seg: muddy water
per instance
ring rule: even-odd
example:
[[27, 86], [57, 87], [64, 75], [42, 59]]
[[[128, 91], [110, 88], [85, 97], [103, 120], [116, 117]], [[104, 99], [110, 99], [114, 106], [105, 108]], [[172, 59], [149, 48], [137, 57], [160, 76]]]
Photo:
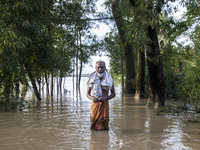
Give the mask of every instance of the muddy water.
[[139, 100], [134, 99], [131, 97], [121, 97], [120, 87], [116, 86], [117, 95], [114, 99], [110, 100], [110, 131], [90, 131], [90, 100], [87, 99], [85, 95], [86, 91], [85, 84], [86, 79], [82, 78], [81, 93], [77, 98], [75, 93], [72, 92], [72, 88], [69, 84], [71, 80], [69, 80], [65, 86], [69, 91], [67, 93], [63, 93], [62, 98], [58, 97], [54, 98], [53, 102], [49, 101], [44, 98], [41, 103], [34, 100], [30, 94], [26, 97], [31, 103], [31, 108], [25, 109], [24, 111], [12, 112], [14, 111], [6, 112], [0, 112], [0, 149], [11, 150], [52, 150], [66, 150], [70, 149], [97, 150], [108, 149], [113, 150], [124, 149], [122, 150], [131, 149], [137, 150], [146, 149], [169, 150], [189, 150], [191, 149], [198, 150], [200, 146], [200, 124], [184, 123], [186, 119], [183, 115], [177, 116], [165, 115], [167, 116], [156, 116], [156, 111], [145, 107], [144, 104], [146, 100], [145, 99]]

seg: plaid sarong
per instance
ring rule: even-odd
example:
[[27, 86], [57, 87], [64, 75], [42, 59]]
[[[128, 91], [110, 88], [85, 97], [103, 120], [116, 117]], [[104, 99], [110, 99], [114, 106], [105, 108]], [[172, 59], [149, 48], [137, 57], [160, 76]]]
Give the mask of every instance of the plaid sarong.
[[108, 130], [109, 128], [109, 103], [108, 101], [101, 103], [103, 102], [100, 102], [94, 103], [92, 100], [91, 105], [90, 111], [91, 125], [91, 129], [96, 130]]

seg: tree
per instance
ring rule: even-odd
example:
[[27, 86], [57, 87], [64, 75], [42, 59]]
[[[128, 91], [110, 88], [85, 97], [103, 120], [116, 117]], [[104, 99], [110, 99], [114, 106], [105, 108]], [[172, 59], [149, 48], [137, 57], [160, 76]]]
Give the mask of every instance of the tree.
[[181, 1], [181, 4], [187, 8], [187, 12], [184, 17], [186, 23], [188, 27], [189, 31], [187, 30], [185, 34], [190, 38], [190, 44], [188, 45], [183, 45], [181, 42], [179, 45], [181, 54], [182, 67], [183, 81], [178, 87], [179, 87], [179, 92], [180, 96], [184, 101], [185, 99], [185, 104], [189, 104], [192, 105], [198, 112], [200, 109], [199, 93], [200, 87], [198, 83], [199, 83], [199, 74], [200, 60], [199, 62], [200, 56], [199, 54], [200, 50], [200, 44], [199, 42], [200, 38], [200, 34], [199, 17], [200, 19], [199, 11], [200, 13], [199, 6], [199, 2], [197, 1]]
[[[52, 17], [51, 11], [54, 4], [52, 1], [22, 1], [5, 1], [1, 3], [1, 20], [2, 20], [0, 25], [1, 29], [1, 51], [2, 49], [1, 58], [1, 64], [5, 66], [9, 72], [11, 72], [8, 82], [9, 80], [9, 83], [14, 76], [21, 76], [24, 80], [28, 76], [31, 82], [36, 96], [39, 101], [41, 98], [35, 82], [36, 79], [41, 76], [41, 72], [47, 72], [44, 70], [51, 70], [56, 67], [63, 63], [57, 56], [58, 56], [55, 52], [53, 45], [53, 35], [51, 33], [53, 26], [53, 22], [47, 19], [42, 19]], [[3, 70], [3, 75], [8, 73], [4, 70]]]
[[113, 77], [117, 77], [118, 80], [119, 76], [121, 79], [122, 89], [124, 92], [124, 76], [125, 68], [124, 70], [125, 64], [124, 66], [125, 57], [123, 52], [124, 52], [122, 48], [122, 43], [120, 38], [118, 32], [115, 31], [117, 30], [112, 30], [104, 39], [104, 44], [102, 44], [106, 47], [104, 48], [108, 54], [107, 56], [110, 58], [110, 71]]
[[145, 85], [144, 81], [145, 77], [145, 52], [142, 48], [138, 48], [137, 64], [137, 72], [136, 87], [135, 98], [142, 98], [146, 97], [144, 96], [145, 92]]
[[[61, 0], [57, 1], [50, 0], [38, 1], [40, 0], [32, 1], [11, 1], [5, 0], [0, 3], [1, 11], [0, 19], [1, 17], [0, 28], [1, 28], [0, 43], [1, 52], [0, 54], [1, 60], [0, 62], [2, 66], [0, 78], [1, 78], [0, 82], [2, 86], [0, 87], [3, 95], [9, 95], [12, 90], [14, 81], [17, 89], [19, 83], [28, 82], [28, 77], [31, 82], [36, 96], [38, 100], [42, 100], [35, 82], [44, 75], [47, 83], [47, 78], [50, 73], [62, 77], [68, 74], [72, 71], [72, 65], [71, 61], [74, 54], [75, 41], [74, 30], [74, 26], [79, 24], [82, 25], [82, 29], [87, 30], [89, 29], [89, 23], [87, 23], [87, 12], [94, 12], [94, 1], [88, 1], [84, 3], [76, 2], [75, 1], [71, 2]], [[4, 80], [3, 80], [5, 76], [9, 77]], [[85, 20], [80, 21], [80, 19], [86, 19]], [[47, 89], [49, 88], [47, 84]]]
[[[40, 48], [41, 41], [38, 40], [42, 34], [40, 24], [36, 24], [40, 19], [36, 18], [40, 14], [39, 10], [29, 2], [24, 2], [19, 1], [15, 2], [5, 1], [1, 3], [1, 13], [1, 33], [2, 31], [1, 44], [2, 52], [1, 59], [6, 61], [1, 62], [8, 66], [9, 71], [13, 73], [15, 77], [18, 73], [22, 72], [25, 73], [21, 76], [26, 79], [26, 75], [28, 75], [33, 85], [34, 90], [36, 95], [39, 100], [41, 99], [35, 84], [35, 75], [33, 71], [35, 67], [33, 64], [38, 64], [41, 62], [38, 57], [42, 58], [37, 55], [41, 49]], [[6, 59], [8, 53], [10, 60]], [[32, 17], [36, 20], [30, 18]], [[9, 64], [13, 63], [13, 65]]]
[[135, 93], [135, 89], [133, 83], [133, 82], [135, 78], [135, 73], [134, 58], [132, 44], [126, 40], [124, 27], [126, 26], [125, 21], [126, 20], [122, 18], [123, 16], [123, 15], [120, 9], [119, 4], [119, 0], [113, 0], [112, 3], [112, 10], [115, 21], [118, 29], [120, 38], [123, 44], [123, 48], [125, 57], [126, 65], [126, 80], [125, 89], [125, 93], [129, 94], [133, 94]]

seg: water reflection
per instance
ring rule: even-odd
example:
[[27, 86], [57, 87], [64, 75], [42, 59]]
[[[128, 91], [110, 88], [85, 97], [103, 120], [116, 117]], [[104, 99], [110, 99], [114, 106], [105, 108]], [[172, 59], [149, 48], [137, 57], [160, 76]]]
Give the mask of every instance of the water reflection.
[[[51, 99], [44, 97], [41, 102], [36, 101], [32, 96], [31, 90], [27, 90], [26, 97], [31, 103], [31, 108], [23, 110], [25, 111], [13, 113], [12, 111], [8, 112], [1, 112], [0, 115], [0, 147], [7, 149], [46, 149], [50, 150], [52, 149], [56, 150], [69, 149], [84, 149], [88, 150], [109, 149], [113, 150], [124, 149], [132, 149], [136, 150], [145, 149], [167, 149], [165, 150], [174, 149], [199, 149], [200, 143], [200, 124], [188, 124], [184, 123], [184, 116], [156, 116], [156, 111], [152, 109], [147, 108], [144, 106], [146, 99], [134, 99], [130, 95], [126, 95], [126, 97], [122, 97], [120, 87], [116, 85], [116, 97], [110, 101], [110, 131], [90, 131], [90, 103], [91, 101], [86, 98], [86, 78], [82, 78], [82, 83], [78, 91], [72, 91], [73, 86], [72, 82], [70, 85], [71, 78], [66, 78], [65, 86], [68, 90], [68, 92], [64, 92], [58, 96], [56, 94], [54, 99]], [[44, 90], [44, 95], [46, 95]]]
[[144, 133], [146, 133], [146, 137], [144, 141], [142, 149], [143, 148], [148, 148], [148, 142], [151, 140], [149, 134], [151, 130], [150, 129], [150, 121], [151, 119], [150, 118], [149, 109], [145, 109], [146, 117], [145, 116], [146, 120], [144, 124], [144, 128], [145, 127]]
[[89, 150], [99, 150], [112, 148], [109, 146], [109, 138], [110, 140], [109, 136], [109, 132], [107, 131], [103, 131], [97, 132], [93, 130], [91, 132], [90, 146]]
[[181, 149], [188, 150], [191, 149], [186, 145], [185, 140], [186, 142], [186, 138], [188, 138], [188, 134], [184, 133], [182, 127], [180, 126], [183, 126], [182, 122], [179, 121], [181, 120], [176, 119], [175, 121], [171, 122], [171, 124], [167, 126], [167, 128], [163, 130], [165, 134], [163, 136], [164, 139], [163, 140], [161, 143], [162, 145], [168, 149], [173, 149], [171, 150], [175, 149], [177, 150]]

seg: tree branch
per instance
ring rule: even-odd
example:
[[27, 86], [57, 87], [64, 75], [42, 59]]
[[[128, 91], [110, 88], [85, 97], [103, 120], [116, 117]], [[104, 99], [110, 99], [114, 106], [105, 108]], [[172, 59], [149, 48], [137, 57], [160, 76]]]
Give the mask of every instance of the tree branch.
[[129, 0], [133, 8], [135, 5], [134, 0]]
[[155, 9], [157, 14], [161, 12], [161, 9], [164, 4], [164, 0], [157, 0], [157, 4], [156, 9]]
[[[40, 18], [38, 19], [45, 20], [51, 20], [54, 21], [52, 20], [61, 21], [71, 22], [78, 21], [94, 21], [105, 20], [109, 20], [110, 19], [111, 20], [115, 18], [113, 17], [106, 17], [104, 18], [98, 18], [90, 19], [92, 18], [82, 19], [71, 19], [57, 18]], [[30, 19], [35, 19], [33, 18], [27, 18]]]

